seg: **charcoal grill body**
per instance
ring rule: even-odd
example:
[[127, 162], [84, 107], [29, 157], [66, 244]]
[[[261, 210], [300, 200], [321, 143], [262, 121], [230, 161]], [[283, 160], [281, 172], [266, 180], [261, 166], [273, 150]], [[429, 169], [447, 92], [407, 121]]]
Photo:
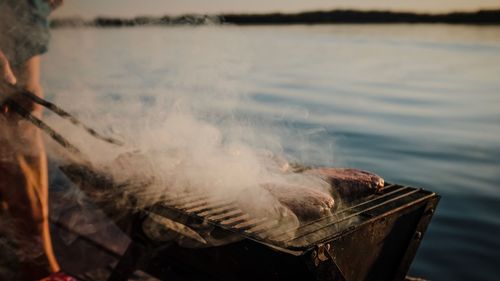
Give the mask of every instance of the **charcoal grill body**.
[[[382, 194], [361, 200], [349, 208], [349, 215], [318, 221], [297, 229], [297, 237], [283, 241], [277, 235], [266, 239], [248, 232], [242, 232], [243, 240], [223, 246], [195, 249], [181, 247], [173, 243], [161, 249], [142, 235], [137, 235], [131, 248], [117, 267], [111, 280], [125, 280], [125, 276], [134, 268], [140, 268], [163, 280], [172, 280], [172, 272], [179, 272], [193, 276], [191, 280], [218, 280], [223, 281], [244, 280], [320, 280], [329, 281], [404, 280], [404, 279], [439, 200], [439, 195], [424, 190], [396, 185], [387, 185]], [[178, 209], [165, 206], [157, 206], [149, 211], [172, 218], [172, 212], [180, 213]], [[239, 231], [228, 227], [222, 227], [229, 231]], [[183, 280], [190, 280], [184, 276]]]

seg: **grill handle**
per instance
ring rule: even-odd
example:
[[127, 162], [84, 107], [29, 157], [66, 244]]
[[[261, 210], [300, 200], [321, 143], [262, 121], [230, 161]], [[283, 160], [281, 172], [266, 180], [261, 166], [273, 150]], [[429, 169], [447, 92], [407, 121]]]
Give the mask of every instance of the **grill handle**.
[[[321, 269], [317, 271], [329, 276], [318, 276], [318, 280], [328, 280], [343, 281], [347, 281], [345, 275], [335, 262], [334, 258], [330, 252], [331, 246], [330, 244], [320, 244], [316, 246], [316, 249], [312, 253], [313, 263], [317, 267]], [[335, 279], [332, 279], [331, 273]]]

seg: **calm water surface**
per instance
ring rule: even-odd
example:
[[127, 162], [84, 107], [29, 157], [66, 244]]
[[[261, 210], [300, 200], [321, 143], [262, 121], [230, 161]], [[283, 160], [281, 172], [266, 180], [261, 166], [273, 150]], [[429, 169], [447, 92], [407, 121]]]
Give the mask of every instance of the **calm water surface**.
[[241, 132], [240, 137], [251, 143], [264, 139], [268, 149], [281, 151], [301, 162], [356, 167], [377, 172], [389, 181], [422, 187], [440, 193], [442, 200], [411, 269], [412, 274], [436, 280], [498, 280], [500, 271], [500, 28], [438, 25], [343, 25], [337, 26], [153, 28], [108, 29], [64, 29], [54, 31], [51, 51], [45, 58], [43, 83], [49, 97], [103, 130], [109, 129], [105, 122], [92, 122], [96, 120], [120, 120], [120, 126], [134, 129], [141, 120], [155, 121], [160, 113], [157, 108], [175, 103], [199, 117], [225, 129], [227, 123], [244, 124], [252, 129], [252, 135]]

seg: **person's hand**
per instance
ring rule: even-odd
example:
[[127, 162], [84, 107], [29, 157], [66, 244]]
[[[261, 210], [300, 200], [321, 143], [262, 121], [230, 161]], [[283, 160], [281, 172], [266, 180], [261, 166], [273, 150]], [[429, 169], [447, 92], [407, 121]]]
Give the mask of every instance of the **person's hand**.
[[0, 113], [7, 114], [9, 113], [9, 108], [4, 102], [6, 98], [10, 98], [26, 110], [31, 111], [35, 108], [35, 104], [31, 101], [21, 95], [18, 94], [19, 90], [16, 77], [7, 58], [4, 53], [0, 49]]
[[1, 83], [7, 83], [11, 85], [15, 85], [17, 82], [17, 80], [12, 70], [9, 62], [7, 58], [4, 53], [0, 49], [0, 79]]
[[3, 101], [7, 94], [9, 94], [8, 87], [8, 85], [14, 85], [18, 82], [12, 70], [9, 62], [7, 58], [4, 53], [0, 49], [0, 113], [5, 113], [9, 112], [7, 107], [3, 105]]
[[64, 0], [45, 0], [51, 7], [54, 10], [61, 6], [64, 2]]

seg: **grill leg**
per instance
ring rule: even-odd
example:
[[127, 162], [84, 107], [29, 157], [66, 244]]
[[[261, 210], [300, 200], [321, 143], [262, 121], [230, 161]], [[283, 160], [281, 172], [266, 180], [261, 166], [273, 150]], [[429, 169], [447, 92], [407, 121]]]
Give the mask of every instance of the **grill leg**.
[[129, 245], [126, 251], [119, 261], [115, 267], [113, 271], [107, 280], [108, 281], [125, 281], [129, 280], [129, 278], [137, 268], [140, 261], [144, 254], [144, 247], [138, 243], [132, 241]]

